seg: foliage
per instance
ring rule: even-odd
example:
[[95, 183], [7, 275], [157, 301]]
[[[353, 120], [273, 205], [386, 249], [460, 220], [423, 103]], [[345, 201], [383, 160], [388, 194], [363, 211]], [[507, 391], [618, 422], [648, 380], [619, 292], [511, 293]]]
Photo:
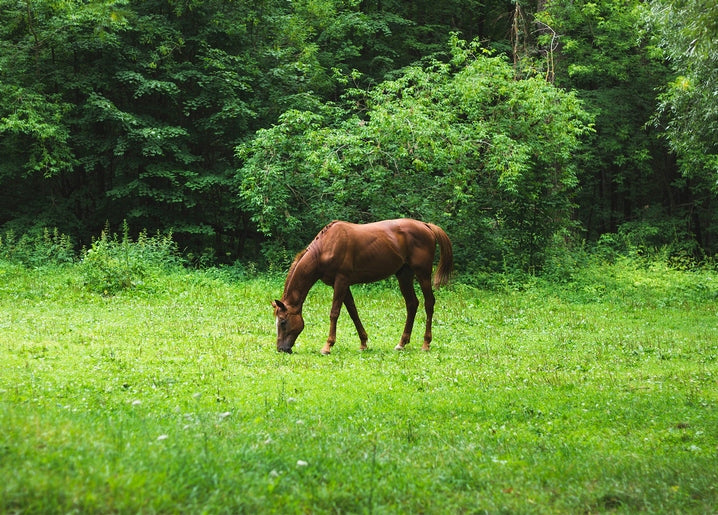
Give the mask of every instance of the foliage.
[[85, 287], [92, 292], [110, 295], [126, 290], [146, 287], [156, 274], [178, 266], [181, 262], [178, 256], [176, 244], [172, 239], [171, 234], [148, 237], [146, 231], [141, 231], [136, 241], [132, 241], [129, 235], [128, 226], [125, 224], [121, 240], [117, 234], [110, 235], [108, 230], [103, 231], [100, 236], [92, 244], [91, 248], [84, 252], [80, 265]]
[[26, 233], [18, 238], [12, 230], [8, 230], [4, 236], [0, 236], [0, 260], [32, 267], [37, 267], [68, 264], [74, 262], [75, 258], [74, 244], [68, 236], [60, 233], [57, 228], [51, 230], [44, 228], [41, 234]]
[[703, 0], [657, 1], [651, 3], [651, 10], [647, 17], [652, 28], [655, 42], [664, 52], [665, 57], [678, 75], [665, 88], [658, 109], [658, 123], [666, 123], [665, 135], [681, 161], [682, 172], [688, 177], [702, 177], [714, 192], [718, 194], [718, 86], [718, 43], [715, 37], [718, 26], [718, 5]]
[[[56, 227], [79, 247], [88, 246], [107, 221], [116, 228], [125, 220], [152, 233], [171, 231], [179, 245], [201, 261], [257, 260], [260, 246], [271, 262], [280, 263], [302, 243], [287, 239], [293, 223], [309, 234], [329, 216], [367, 220], [386, 215], [419, 213], [451, 227], [460, 242], [472, 242], [466, 253], [483, 268], [540, 268], [554, 242], [571, 239], [582, 228], [589, 242], [619, 230], [622, 224], [681, 225], [677, 233], [696, 249], [694, 259], [718, 249], [713, 158], [712, 33], [714, 9], [691, 0], [676, 3], [612, 0], [522, 3], [509, 0], [459, 1], [260, 0], [252, 2], [137, 0], [0, 1], [0, 231], [35, 234], [41, 227]], [[540, 85], [539, 76], [573, 93], [595, 124], [595, 135], [583, 134], [580, 147], [568, 142], [572, 159], [556, 173], [567, 173], [577, 185], [548, 191], [552, 202], [519, 202], [519, 197], [545, 193], [527, 185], [548, 184], [546, 176], [529, 178], [532, 169], [553, 167], [536, 149], [552, 141], [544, 132], [533, 138], [536, 109], [551, 117], [554, 90]], [[325, 154], [286, 144], [286, 151], [300, 151], [308, 160], [288, 175], [295, 187], [288, 197], [276, 189], [265, 196], [238, 193], [237, 169], [247, 167], [252, 145], [300, 137], [309, 132], [325, 142]], [[490, 50], [513, 57], [515, 85], [493, 64], [502, 92], [464, 72], [466, 82], [476, 81], [485, 89], [474, 107], [456, 91], [474, 87], [460, 82], [459, 54]], [[483, 50], [462, 49], [445, 44], [449, 38], [481, 41]], [[411, 193], [398, 192], [391, 175], [403, 175]], [[488, 111], [473, 128], [473, 107]], [[443, 206], [430, 206], [427, 199], [438, 194]], [[576, 210], [567, 228], [566, 209], [573, 204]], [[281, 126], [295, 135], [278, 135], [272, 127]], [[662, 54], [682, 79], [672, 78]], [[288, 227], [282, 232], [275, 227], [284, 215]], [[430, 89], [433, 78], [447, 99]], [[267, 170], [267, 180], [283, 170]], [[312, 166], [301, 180], [297, 171]], [[658, 103], [654, 124], [648, 123]], [[234, 148], [244, 148], [238, 161]]]
[[493, 268], [506, 259], [516, 268], [537, 268], [554, 235], [571, 227], [572, 194], [577, 183], [572, 153], [588, 129], [588, 120], [574, 96], [561, 91], [537, 77], [516, 80], [509, 63], [480, 47], [454, 38], [451, 48], [451, 63], [431, 61], [425, 65], [408, 67], [397, 79], [381, 83], [365, 92], [353, 91], [341, 105], [328, 105], [312, 111], [287, 111], [276, 126], [258, 132], [255, 139], [237, 150], [244, 163], [238, 174], [242, 204], [262, 232], [288, 247], [297, 249], [324, 224], [336, 218], [364, 221], [403, 216], [422, 218], [445, 225], [458, 247], [457, 258], [465, 264]]
[[469, 16], [457, 16], [466, 5], [452, 1], [431, 10], [429, 2], [358, 2], [345, 0], [228, 2], [103, 0], [55, 2], [50, 0], [0, 1], [0, 214], [0, 224], [11, 223], [23, 233], [38, 225], [55, 227], [86, 245], [108, 220], [115, 227], [127, 218], [134, 226], [173, 232], [178, 241], [194, 253], [236, 257], [248, 248], [255, 229], [232, 199], [233, 148], [259, 128], [268, 126], [289, 109], [305, 109], [341, 94], [353, 69], [362, 70], [365, 83], [381, 80], [385, 74], [443, 46], [450, 30], [462, 30], [474, 38], [484, 18], [498, 19], [508, 3], [504, 0], [478, 5]]
[[331, 357], [317, 354], [326, 333], [331, 288], [316, 286], [304, 307], [308, 325], [293, 356], [276, 354], [269, 302], [282, 287], [282, 278], [258, 277], [240, 282], [215, 279], [206, 272], [180, 272], [159, 276], [156, 292], [102, 297], [81, 289], [75, 266], [46, 271], [1, 266], [0, 309], [10, 323], [0, 323], [0, 397], [1, 453], [0, 513], [111, 512], [454, 513], [484, 511], [492, 513], [711, 512], [718, 502], [718, 398], [715, 387], [718, 346], [715, 338], [718, 280], [714, 271], [682, 272], [663, 267], [622, 262], [580, 270], [573, 283], [562, 287], [535, 283], [521, 293], [481, 291], [461, 284], [439, 291], [432, 352], [423, 353], [413, 343], [402, 354], [391, 350], [399, 337], [405, 313], [395, 284], [355, 289], [355, 299], [370, 336], [370, 349], [360, 354], [351, 319], [340, 317], [339, 340]]
[[653, 223], [652, 217], [682, 217], [686, 228], [689, 223], [687, 211], [680, 211], [672, 183], [674, 171], [664, 157], [668, 151], [654, 132], [647, 126], [656, 103], [655, 85], [664, 80], [669, 71], [654, 56], [656, 50], [641, 38], [643, 3], [638, 1], [599, 0], [571, 2], [549, 1], [536, 16], [541, 23], [553, 31], [539, 36], [538, 45], [555, 44], [554, 68], [556, 84], [574, 91], [594, 117], [596, 131], [585, 143], [576, 157], [580, 162], [581, 195], [576, 199], [579, 205], [578, 215], [589, 240], [596, 241], [601, 234], [616, 232], [623, 223], [646, 220]]
[[692, 227], [697, 236], [697, 241], [701, 248], [711, 254], [718, 250], [718, 226], [716, 222], [716, 203], [718, 199], [718, 98], [718, 46], [715, 35], [718, 24], [718, 8], [715, 3], [696, 0], [686, 0], [671, 2], [658, 0], [651, 3], [651, 8], [645, 16], [649, 26], [652, 40], [673, 70], [674, 75], [660, 84], [661, 92], [653, 121], [676, 155], [681, 176], [680, 184], [691, 191], [695, 200], [692, 204]]

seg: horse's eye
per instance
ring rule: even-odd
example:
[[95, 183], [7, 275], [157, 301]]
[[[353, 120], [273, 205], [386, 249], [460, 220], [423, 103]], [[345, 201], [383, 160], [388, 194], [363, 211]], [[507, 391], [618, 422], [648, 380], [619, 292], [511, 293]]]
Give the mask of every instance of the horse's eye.
[[287, 323], [287, 320], [283, 319], [285, 320], [280, 320], [280, 322], [279, 323], [282, 328], [286, 327]]

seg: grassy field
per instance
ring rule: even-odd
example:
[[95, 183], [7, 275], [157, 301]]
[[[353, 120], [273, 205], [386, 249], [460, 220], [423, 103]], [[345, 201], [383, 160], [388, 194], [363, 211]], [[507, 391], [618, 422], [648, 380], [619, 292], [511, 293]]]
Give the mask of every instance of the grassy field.
[[106, 297], [86, 290], [75, 267], [36, 271], [0, 263], [0, 513], [173, 513], [177, 512], [238, 513], [587, 513], [612, 512], [710, 513], [718, 510], [718, 273], [678, 272], [660, 266], [604, 265], [559, 286], [536, 283], [520, 290], [484, 291], [457, 284], [438, 292], [432, 352], [420, 352], [423, 319], [418, 319], [413, 341], [404, 353], [395, 352], [405, 314], [395, 282], [355, 289], [356, 302], [370, 336], [368, 352], [358, 352], [358, 339], [346, 313], [340, 318], [337, 344], [331, 357], [318, 354], [327, 334], [331, 290], [317, 284], [304, 307], [307, 326], [292, 355], [277, 354], [270, 301], [281, 294], [282, 278], [260, 277], [234, 281], [212, 272], [179, 272], [155, 277], [141, 288]]

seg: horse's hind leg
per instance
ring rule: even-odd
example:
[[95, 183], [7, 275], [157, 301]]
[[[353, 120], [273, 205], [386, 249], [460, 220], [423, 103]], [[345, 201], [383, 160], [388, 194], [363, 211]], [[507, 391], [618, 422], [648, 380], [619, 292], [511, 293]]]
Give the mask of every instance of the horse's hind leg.
[[405, 300], [407, 312], [407, 317], [403, 333], [400, 342], [395, 348], [397, 350], [403, 350], [405, 346], [409, 343], [419, 302], [415, 292], [413, 283], [414, 277], [414, 272], [408, 266], [404, 266], [397, 272], [396, 276], [398, 280], [401, 292]]
[[367, 350], [367, 343], [368, 336], [360, 320], [351, 291], [348, 288], [344, 300], [344, 304], [355, 325], [360, 341], [360, 350]]
[[435, 297], [432, 288], [430, 277], [418, 277], [418, 281], [423, 292], [426, 315], [426, 326], [422, 350], [426, 351], [430, 350], [430, 344], [432, 340], [432, 323], [435, 301]]
[[348, 289], [349, 287], [346, 281], [339, 278], [336, 278], [334, 285], [334, 291], [331, 311], [330, 312], [330, 329], [327, 341], [320, 352], [325, 355], [330, 354], [332, 348], [336, 341], [336, 331], [337, 321], [340, 314], [342, 304], [344, 303], [349, 290]]

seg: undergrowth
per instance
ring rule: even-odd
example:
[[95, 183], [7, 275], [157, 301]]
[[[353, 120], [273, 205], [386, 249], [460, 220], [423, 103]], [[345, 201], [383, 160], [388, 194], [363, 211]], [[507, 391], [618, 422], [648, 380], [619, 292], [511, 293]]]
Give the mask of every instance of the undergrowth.
[[99, 237], [93, 241], [91, 248], [83, 251], [80, 263], [80, 269], [83, 276], [85, 286], [91, 291], [107, 295], [116, 293], [122, 290], [147, 287], [153, 277], [180, 266], [182, 262], [171, 234], [150, 236], [143, 230], [134, 242], [130, 236], [128, 228], [125, 223], [121, 239], [117, 234], [111, 234], [104, 230]]
[[19, 236], [12, 230], [6, 231], [0, 238], [0, 260], [25, 266], [32, 267], [56, 266], [75, 262], [75, 253], [73, 243], [69, 237], [61, 233], [56, 229], [51, 230], [46, 228], [39, 232], [23, 234]]

